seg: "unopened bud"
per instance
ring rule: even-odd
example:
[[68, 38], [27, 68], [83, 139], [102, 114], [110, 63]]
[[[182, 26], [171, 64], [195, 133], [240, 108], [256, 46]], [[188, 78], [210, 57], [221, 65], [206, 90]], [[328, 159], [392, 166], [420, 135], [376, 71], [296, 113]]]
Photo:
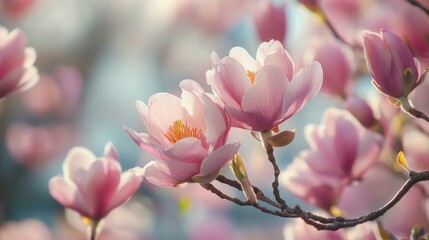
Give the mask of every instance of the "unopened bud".
[[246, 169], [242, 157], [237, 153], [238, 154], [234, 155], [233, 159], [230, 165], [232, 171], [237, 180], [239, 181], [242, 187], [243, 192], [247, 200], [252, 203], [256, 203], [257, 202], [257, 198], [252, 186], [248, 178]]

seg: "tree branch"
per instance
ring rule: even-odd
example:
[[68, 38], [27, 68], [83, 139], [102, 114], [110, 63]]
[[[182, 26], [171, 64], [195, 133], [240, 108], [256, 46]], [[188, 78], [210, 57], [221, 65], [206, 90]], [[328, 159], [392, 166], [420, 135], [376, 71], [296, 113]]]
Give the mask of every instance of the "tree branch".
[[420, 9], [428, 15], [429, 15], [429, 9], [428, 9], [422, 5], [422, 4], [415, 0], [405, 0], [408, 2], [412, 5], [415, 6]]

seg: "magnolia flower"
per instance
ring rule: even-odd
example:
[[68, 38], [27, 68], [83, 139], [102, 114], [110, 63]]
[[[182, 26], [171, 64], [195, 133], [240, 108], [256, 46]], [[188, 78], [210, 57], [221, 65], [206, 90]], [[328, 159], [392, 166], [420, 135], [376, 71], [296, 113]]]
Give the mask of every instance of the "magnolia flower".
[[262, 0], [257, 4], [254, 17], [254, 23], [258, 36], [261, 41], [269, 41], [273, 39], [284, 42], [286, 31], [286, 10], [284, 4], [276, 6], [269, 0]]
[[388, 96], [398, 99], [402, 97], [407, 97], [412, 90], [417, 86], [422, 78], [420, 78], [420, 65], [416, 58], [415, 60], [410, 51], [400, 37], [391, 32], [383, 30], [379, 33], [364, 31], [362, 32], [364, 52], [370, 74], [373, 78], [373, 84], [379, 91]]
[[[326, 111], [321, 125], [310, 125], [306, 127], [305, 132], [307, 141], [310, 146], [310, 150], [303, 151], [286, 170], [281, 174], [281, 182], [293, 192], [307, 201], [320, 207], [326, 210], [330, 210], [341, 192], [343, 187], [357, 180], [361, 180], [370, 167], [374, 165], [378, 159], [381, 150], [382, 138], [377, 134], [369, 131], [360, 124], [348, 111], [331, 108]], [[327, 192], [322, 195], [323, 197], [318, 196], [322, 192]]]
[[190, 182], [207, 183], [216, 178], [221, 168], [232, 159], [241, 144], [237, 143], [226, 144], [226, 138], [231, 126], [230, 120], [219, 104], [213, 100], [214, 96], [206, 94], [200, 85], [192, 80], [185, 80], [180, 83], [182, 90], [181, 99], [173, 95], [165, 93], [159, 93], [152, 96], [147, 105], [140, 101], [136, 102], [137, 109], [146, 128], [148, 133], [138, 133], [128, 128], [125, 129], [136, 144], [157, 158], [146, 165], [142, 170], [148, 181], [159, 186], [177, 186], [184, 183]]
[[0, 99], [4, 98], [10, 93], [29, 89], [37, 83], [39, 78], [37, 69], [33, 65], [36, 58], [36, 54], [33, 48], [26, 47], [26, 35], [20, 31], [16, 29], [9, 33], [6, 29], [0, 26]]
[[131, 197], [139, 187], [143, 178], [134, 171], [128, 171], [121, 174], [121, 167], [119, 163], [118, 156], [113, 144], [109, 143], [105, 145], [104, 155], [101, 157], [97, 157], [87, 149], [82, 147], [76, 147], [70, 150], [63, 164], [63, 168], [64, 176], [57, 176], [52, 178], [49, 183], [49, 190], [52, 197], [65, 207], [77, 211], [84, 218], [97, 222], [106, 216], [110, 211], [123, 203]]
[[255, 60], [243, 48], [237, 47], [231, 49], [229, 56], [220, 59], [216, 53], [212, 52], [213, 69], [207, 72], [207, 83], [211, 85], [213, 92], [224, 102], [226, 111], [233, 117], [235, 126], [246, 129], [262, 132], [269, 131], [298, 112], [303, 106], [319, 92], [322, 84], [322, 69], [319, 63], [315, 62], [305, 67], [295, 74], [294, 69], [294, 63], [290, 57], [289, 53], [285, 50], [280, 42], [272, 40], [261, 44], [258, 49]]

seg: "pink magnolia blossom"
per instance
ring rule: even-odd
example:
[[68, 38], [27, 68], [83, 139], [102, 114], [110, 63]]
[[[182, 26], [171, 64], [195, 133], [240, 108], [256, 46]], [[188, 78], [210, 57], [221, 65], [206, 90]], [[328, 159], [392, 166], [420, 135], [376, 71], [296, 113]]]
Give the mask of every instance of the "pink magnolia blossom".
[[287, 25], [286, 22], [286, 9], [284, 4], [276, 6], [269, 0], [261, 0], [257, 5], [255, 10], [254, 19], [254, 24], [259, 38], [262, 42], [269, 41], [272, 39], [284, 42], [285, 38]]
[[400, 37], [393, 33], [388, 31], [383, 30], [379, 33], [366, 31], [362, 31], [364, 51], [369, 71], [374, 80], [373, 83], [379, 91], [394, 98], [407, 97], [410, 92], [416, 87], [419, 82], [420, 72], [420, 66], [417, 60], [415, 61], [410, 51]]
[[350, 91], [350, 85], [353, 77], [354, 65], [353, 54], [350, 48], [347, 47], [330, 36], [328, 37], [319, 37], [306, 46], [303, 59], [304, 64], [310, 64], [311, 62], [318, 61], [321, 65], [323, 69], [323, 84], [320, 92], [322, 92], [333, 95], [346, 96]]
[[374, 125], [376, 122], [373, 112], [371, 108], [365, 100], [358, 96], [349, 96], [344, 103], [344, 107], [360, 122], [363, 126], [368, 128]]
[[241, 144], [237, 143], [226, 144], [226, 139], [231, 126], [228, 116], [217, 102], [213, 101], [214, 97], [205, 93], [199, 84], [191, 80], [185, 80], [180, 83], [182, 90], [181, 99], [173, 95], [165, 93], [159, 93], [152, 96], [147, 105], [139, 101], [135, 104], [148, 133], [138, 133], [128, 128], [126, 130], [136, 144], [157, 158], [146, 165], [143, 169], [144, 175], [150, 183], [160, 186], [177, 186], [183, 183], [191, 182], [206, 183], [212, 181], [218, 174], [221, 168], [232, 159]]
[[143, 178], [134, 171], [129, 171], [122, 173], [121, 167], [119, 163], [118, 156], [113, 144], [107, 143], [102, 157], [97, 157], [87, 149], [82, 147], [76, 147], [70, 150], [64, 162], [63, 167], [64, 176], [57, 176], [52, 178], [49, 183], [49, 190], [51, 195], [61, 204], [66, 207], [76, 211], [83, 217], [90, 219], [94, 221], [98, 221], [105, 217], [110, 211], [123, 203], [133, 195], [141, 184]]
[[319, 92], [322, 84], [322, 69], [319, 63], [315, 62], [305, 67], [295, 74], [294, 67], [294, 63], [290, 57], [289, 53], [285, 50], [280, 42], [272, 40], [261, 44], [258, 49], [255, 60], [243, 48], [237, 47], [231, 49], [229, 56], [220, 59], [216, 53], [212, 54], [213, 69], [207, 72], [207, 83], [211, 85], [213, 92], [225, 103], [225, 108], [235, 121], [235, 125], [241, 128], [263, 132], [270, 130], [291, 117], [297, 112], [311, 99]]
[[326, 111], [321, 125], [310, 125], [306, 127], [305, 132], [307, 141], [310, 146], [310, 150], [303, 151], [286, 170], [281, 175], [282, 183], [294, 193], [305, 200], [322, 208], [328, 210], [332, 207], [344, 186], [348, 185], [355, 181], [363, 179], [366, 172], [378, 159], [381, 149], [382, 139], [379, 135], [369, 131], [360, 124], [348, 111], [331, 108]]
[[29, 89], [37, 83], [39, 78], [37, 69], [33, 65], [36, 58], [36, 54], [33, 48], [26, 47], [26, 37], [24, 33], [17, 29], [9, 32], [4, 28], [0, 26], [0, 100], [13, 92], [21, 91]]

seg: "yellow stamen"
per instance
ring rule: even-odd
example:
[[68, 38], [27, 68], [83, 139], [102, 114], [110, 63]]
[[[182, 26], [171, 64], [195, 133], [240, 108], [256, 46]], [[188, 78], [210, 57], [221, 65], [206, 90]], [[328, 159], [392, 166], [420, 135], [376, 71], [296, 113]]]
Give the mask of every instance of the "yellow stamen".
[[181, 139], [189, 137], [201, 138], [202, 132], [202, 130], [197, 128], [190, 127], [180, 119], [175, 121], [174, 121], [172, 125], [168, 127], [168, 131], [163, 135], [169, 140], [169, 142], [173, 144], [180, 140]]
[[247, 71], [247, 74], [253, 86], [253, 83], [254, 85], [256, 78], [255, 80], [256, 75], [256, 72], [252, 71]]
[[83, 223], [89, 226], [91, 226], [92, 222], [93, 223], [92, 219], [91, 219], [87, 217], [81, 216], [82, 220]]

